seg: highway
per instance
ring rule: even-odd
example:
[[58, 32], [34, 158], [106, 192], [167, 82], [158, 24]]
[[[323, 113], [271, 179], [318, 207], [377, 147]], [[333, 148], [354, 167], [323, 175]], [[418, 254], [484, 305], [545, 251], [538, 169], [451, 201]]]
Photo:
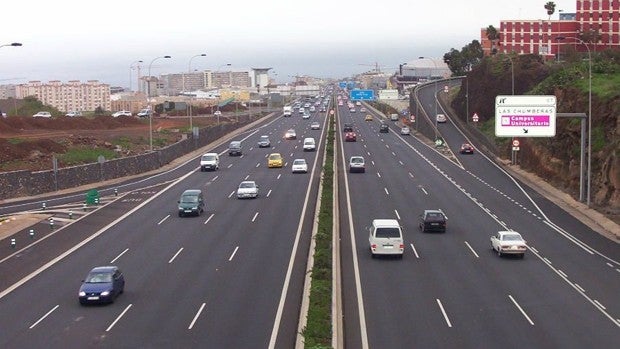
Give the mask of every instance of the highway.
[[[353, 124], [358, 136], [357, 142], [341, 142], [339, 180], [341, 187], [339, 201], [342, 251], [345, 346], [349, 348], [501, 348], [522, 347], [553, 348], [616, 347], [620, 341], [620, 252], [617, 244], [602, 237], [512, 177], [483, 154], [458, 155], [458, 149], [466, 140], [451, 121], [437, 126], [455, 154], [456, 161], [452, 161], [414, 137], [400, 135], [396, 124], [388, 120], [390, 133], [378, 133], [379, 119], [375, 113], [374, 121], [364, 121], [363, 114], [349, 112], [345, 105], [338, 109], [339, 131], [345, 122]], [[371, 259], [368, 243], [368, 228], [374, 218], [396, 218], [403, 228], [406, 250], [403, 260], [389, 258]], [[489, 237], [499, 230], [517, 230], [527, 240], [529, 249], [524, 259], [497, 256], [491, 249]], [[449, 219], [446, 233], [421, 233], [418, 227], [418, 217], [424, 209], [443, 209]], [[420, 91], [421, 104], [429, 116], [434, 117], [434, 86], [430, 84]], [[352, 154], [366, 157], [366, 173], [346, 173], [346, 164]]]
[[[11, 348], [107, 346], [112, 347], [230, 347], [238, 348], [277, 347], [288, 348], [294, 346], [306, 263], [317, 194], [325, 131], [325, 114], [314, 113], [310, 119], [277, 117], [236, 137], [244, 143], [243, 155], [239, 157], [228, 156], [225, 143], [212, 150], [221, 153], [220, 170], [211, 172], [200, 172], [197, 158], [168, 172], [143, 189], [130, 190], [108, 205], [70, 225], [44, 241], [2, 261], [3, 286], [0, 295], [0, 347]], [[81, 306], [76, 297], [81, 282], [91, 268], [100, 265], [118, 265], [124, 273], [126, 281], [125, 291], [113, 304], [105, 306]], [[200, 217], [177, 217], [177, 201], [182, 191], [189, 188], [203, 190], [207, 209]], [[255, 180], [261, 188], [257, 199], [238, 200], [234, 194], [241, 180]], [[291, 174], [290, 165], [295, 158], [305, 158], [310, 166], [307, 174]], [[280, 151], [285, 160], [284, 168], [267, 168], [267, 154]], [[301, 144], [304, 137], [316, 137], [318, 147], [316, 152], [303, 152]], [[262, 134], [270, 135], [272, 148], [257, 148], [256, 143]], [[297, 130], [297, 140], [284, 140], [283, 135], [289, 127]], [[321, 130], [310, 130], [310, 121], [321, 121]]]

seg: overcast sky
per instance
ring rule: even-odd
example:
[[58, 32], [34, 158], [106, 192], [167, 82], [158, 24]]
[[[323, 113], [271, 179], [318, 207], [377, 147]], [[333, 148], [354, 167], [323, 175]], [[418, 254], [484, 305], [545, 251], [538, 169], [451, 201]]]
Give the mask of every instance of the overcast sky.
[[[181, 0], [173, 1], [111, 0], [98, 2], [71, 0], [39, 1], [35, 2], [8, 0], [2, 3], [0, 21], [0, 45], [15, 42], [23, 43], [22, 47], [0, 47], [0, 84], [23, 83], [32, 80], [97, 80], [116, 86], [129, 86], [129, 67], [135, 60], [143, 60], [142, 74], [147, 75], [149, 65], [155, 57], [170, 55], [172, 59], [159, 59], [150, 67], [153, 75], [188, 71], [191, 57], [205, 52], [208, 56], [193, 58], [191, 65], [192, 70], [217, 69], [230, 62], [232, 69], [246, 69], [250, 67], [273, 67], [271, 74], [279, 82], [289, 82], [295, 74], [340, 78], [372, 69], [376, 61], [382, 70], [396, 71], [399, 64], [421, 56], [441, 57], [452, 48], [460, 49], [474, 39], [480, 40], [480, 29], [492, 24], [498, 28], [501, 19], [548, 19], [544, 5], [548, 0], [493, 1], [489, 0], [454, 0], [432, 1], [397, 0], [367, 1], [334, 0], [194, 1]], [[558, 11], [575, 12], [576, 0], [558, 0], [553, 19], [558, 19]]]

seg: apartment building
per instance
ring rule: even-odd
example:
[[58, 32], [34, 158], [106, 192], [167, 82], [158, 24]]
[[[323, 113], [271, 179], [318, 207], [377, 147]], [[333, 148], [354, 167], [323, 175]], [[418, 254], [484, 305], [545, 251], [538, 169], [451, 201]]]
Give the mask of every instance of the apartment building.
[[[238, 88], [251, 87], [250, 72], [245, 70], [235, 71], [213, 71], [207, 70], [202, 72], [163, 74], [158, 78], [152, 77], [153, 81], [158, 81], [156, 89], [159, 93], [171, 96], [180, 94], [182, 92], [215, 89], [225, 87], [229, 88], [232, 87]], [[152, 90], [150, 95], [155, 95], [154, 90]], [[155, 89], [155, 83], [151, 88]], [[148, 79], [148, 77], [143, 77], [143, 79]]]
[[102, 83], [96, 80], [90, 80], [82, 83], [78, 80], [74, 80], [64, 83], [58, 80], [54, 80], [47, 83], [39, 81], [31, 81], [25, 84], [17, 85], [15, 90], [16, 98], [22, 98], [30, 96], [34, 96], [44, 104], [51, 106], [63, 112], [72, 111], [93, 111], [99, 107], [105, 110], [110, 110], [111, 106], [110, 93], [110, 85]]
[[[546, 20], [542, 19], [529, 21], [519, 20], [501, 20], [500, 25], [500, 36], [498, 52], [508, 53], [513, 52], [520, 54], [539, 54], [553, 58], [568, 44], [572, 44], [576, 51], [587, 52], [588, 48], [593, 52], [605, 49], [620, 49], [620, 0], [576, 0], [576, 14], [560, 13], [559, 20]], [[587, 47], [580, 43], [580, 39], [587, 44]], [[485, 40], [485, 37], [481, 37], [481, 42]], [[563, 36], [564, 40], [557, 40]], [[486, 35], [482, 31], [481, 36]]]

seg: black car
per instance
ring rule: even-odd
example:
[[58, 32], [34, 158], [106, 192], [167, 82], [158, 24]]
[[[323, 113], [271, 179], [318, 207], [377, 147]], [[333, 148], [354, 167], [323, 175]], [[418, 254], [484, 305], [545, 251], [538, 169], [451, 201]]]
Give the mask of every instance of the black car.
[[420, 220], [419, 227], [422, 232], [445, 232], [447, 225], [447, 218], [444, 213], [440, 210], [424, 210], [423, 214], [420, 216]]
[[387, 124], [381, 124], [379, 130], [380, 133], [387, 133], [389, 132], [389, 128]]
[[123, 273], [115, 266], [100, 266], [92, 269], [83, 281], [78, 294], [80, 304], [97, 303], [112, 303], [118, 295], [124, 292], [124, 288], [125, 282]]
[[345, 123], [343, 127], [343, 132], [352, 132], [353, 130], [353, 128], [352, 124]]

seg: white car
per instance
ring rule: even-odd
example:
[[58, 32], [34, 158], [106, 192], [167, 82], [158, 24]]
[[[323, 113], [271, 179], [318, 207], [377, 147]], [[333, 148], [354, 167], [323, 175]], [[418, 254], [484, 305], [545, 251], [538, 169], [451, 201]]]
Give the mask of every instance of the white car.
[[70, 111], [65, 114], [66, 117], [77, 117], [82, 116], [82, 113], [78, 111]]
[[404, 251], [404, 244], [402, 230], [397, 220], [393, 219], [373, 219], [372, 225], [369, 229], [369, 239], [370, 251], [373, 258], [379, 255], [394, 255], [398, 258], [402, 258]]
[[136, 116], [141, 117], [150, 117], [151, 115], [152, 114], [150, 109], [141, 109], [136, 115]]
[[361, 156], [352, 156], [349, 161], [349, 172], [352, 173], [356, 172], [360, 172], [364, 173], [365, 171], [365, 161], [363, 157]]
[[316, 147], [316, 143], [314, 138], [305, 138], [303, 142], [303, 151], [315, 151]]
[[447, 119], [445, 115], [443, 114], [437, 114], [436, 117], [436, 122], [439, 123], [446, 123], [447, 121]]
[[402, 127], [400, 132], [402, 136], [403, 135], [410, 135], [410, 131], [409, 127], [405, 126], [403, 127]]
[[46, 118], [51, 118], [52, 116], [50, 112], [42, 111], [39, 112], [33, 115], [34, 118], [39, 118], [37, 117]]
[[130, 111], [124, 110], [120, 110], [122, 111], [118, 111], [112, 114], [112, 117], [128, 116], [132, 116], [133, 115]]
[[292, 164], [292, 173], [307, 173], [308, 169], [308, 167], [307, 163], [305, 159], [295, 159]]
[[215, 116], [221, 116], [222, 114], [223, 113], [219, 110], [217, 110], [212, 114]]
[[242, 181], [239, 186], [237, 190], [237, 197], [238, 199], [249, 198], [255, 198], [258, 196], [259, 192], [259, 188], [257, 184], [253, 181]]
[[490, 238], [493, 250], [497, 252], [500, 257], [505, 254], [514, 254], [519, 255], [522, 259], [527, 249], [526, 242], [518, 232], [512, 231], [498, 231], [495, 235]]
[[319, 130], [320, 128], [320, 123], [318, 122], [312, 122], [310, 126], [311, 129], [314, 130]]
[[302, 119], [308, 119], [310, 118], [310, 114], [308, 113], [304, 113], [302, 117]]

